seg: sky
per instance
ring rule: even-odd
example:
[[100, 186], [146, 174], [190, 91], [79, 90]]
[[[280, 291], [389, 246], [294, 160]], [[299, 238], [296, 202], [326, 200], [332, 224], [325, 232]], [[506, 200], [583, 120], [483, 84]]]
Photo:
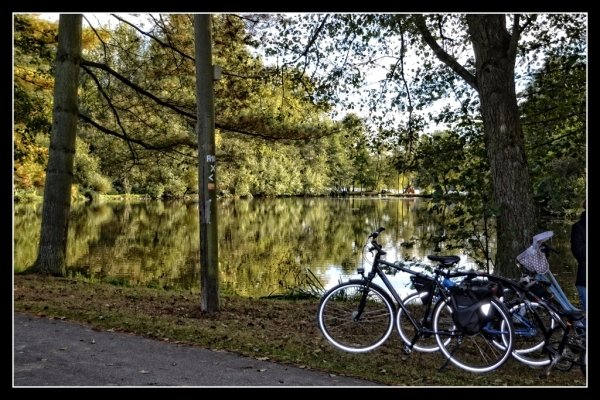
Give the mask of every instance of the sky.
[[[115, 18], [111, 17], [109, 13], [84, 13], [84, 17], [83, 23], [85, 28], [90, 25], [86, 22], [86, 17], [93, 25], [110, 23], [115, 24]], [[54, 21], [58, 21], [59, 17], [59, 13], [40, 13], [40, 17], [47, 20], [54, 22]]]

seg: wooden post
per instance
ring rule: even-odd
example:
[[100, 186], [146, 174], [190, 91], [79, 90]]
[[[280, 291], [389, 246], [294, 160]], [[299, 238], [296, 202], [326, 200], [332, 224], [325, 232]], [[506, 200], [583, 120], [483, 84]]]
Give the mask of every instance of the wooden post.
[[214, 111], [214, 91], [213, 82], [214, 76], [212, 64], [212, 37], [211, 14], [195, 14], [194, 18], [195, 30], [196, 91], [197, 103], [197, 117], [196, 132], [198, 140], [199, 198], [200, 230], [200, 273], [201, 311], [214, 312], [219, 311], [219, 284], [218, 247], [217, 205], [216, 196], [216, 161]]

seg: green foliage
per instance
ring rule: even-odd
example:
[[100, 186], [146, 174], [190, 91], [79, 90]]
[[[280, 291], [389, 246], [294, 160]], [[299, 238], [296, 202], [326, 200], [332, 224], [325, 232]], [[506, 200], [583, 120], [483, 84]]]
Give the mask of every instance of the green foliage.
[[16, 203], [33, 203], [41, 201], [43, 198], [37, 190], [33, 188], [21, 189], [17, 188], [14, 190], [14, 194], [13, 201]]
[[586, 141], [587, 137], [586, 98], [586, 55], [575, 50], [570, 52], [550, 54], [540, 68], [533, 72], [530, 82], [521, 95], [523, 99], [521, 104], [524, 130], [526, 137], [528, 159], [534, 183], [535, 196], [542, 209], [548, 214], [565, 215], [578, 212], [578, 207], [586, 192], [586, 162], [587, 158]]
[[396, 165], [398, 169], [414, 173], [413, 183], [422, 190], [430, 191], [432, 195], [429, 210], [440, 217], [441, 228], [434, 232], [427, 232], [427, 239], [437, 243], [438, 251], [460, 249], [478, 262], [480, 266], [489, 270], [493, 265], [493, 253], [490, 239], [495, 233], [495, 220], [499, 215], [499, 211], [493, 202], [490, 170], [487, 161], [482, 134], [473, 128], [460, 133], [449, 131], [437, 131], [430, 135], [422, 135], [420, 139], [412, 148], [412, 153], [400, 153]]
[[152, 183], [146, 187], [145, 192], [153, 198], [162, 198], [164, 191], [164, 185], [160, 183]]
[[52, 100], [53, 78], [51, 74], [51, 70], [56, 44], [57, 25], [41, 20], [34, 15], [22, 14], [15, 14], [13, 18], [14, 24], [14, 87], [13, 96], [14, 100], [13, 127], [14, 173], [15, 195], [22, 199], [22, 193], [16, 193], [21, 189], [28, 193], [35, 189], [41, 194], [45, 179], [45, 167], [48, 157], [48, 148], [40, 143], [40, 138], [49, 136], [51, 130], [52, 114]]
[[76, 150], [74, 164], [74, 182], [83, 190], [90, 190], [97, 194], [109, 194], [112, 190], [112, 183], [110, 179], [102, 174], [101, 169], [101, 161], [99, 157], [90, 153], [90, 146], [78, 137], [76, 140]]

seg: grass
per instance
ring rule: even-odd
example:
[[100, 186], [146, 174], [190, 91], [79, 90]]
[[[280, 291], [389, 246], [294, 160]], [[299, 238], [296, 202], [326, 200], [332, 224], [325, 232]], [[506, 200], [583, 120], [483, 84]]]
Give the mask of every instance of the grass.
[[586, 378], [577, 367], [567, 372], [555, 371], [545, 381], [537, 378], [542, 369], [526, 366], [512, 359], [495, 371], [483, 374], [473, 374], [450, 365], [442, 372], [437, 372], [445, 360], [441, 353], [423, 353], [415, 352], [408, 356], [403, 354], [401, 341], [396, 333], [381, 347], [369, 353], [351, 354], [337, 350], [324, 339], [316, 324], [317, 299], [300, 296], [294, 300], [284, 299], [251, 299], [226, 295], [220, 296], [220, 312], [206, 313], [200, 310], [200, 293], [187, 290], [123, 286], [116, 282], [91, 282], [75, 277], [61, 278], [32, 275], [14, 275], [14, 310], [48, 318], [66, 319], [90, 324], [98, 329], [128, 332], [159, 340], [228, 351], [244, 355], [341, 375], [357, 377], [396, 386], [587, 386]]

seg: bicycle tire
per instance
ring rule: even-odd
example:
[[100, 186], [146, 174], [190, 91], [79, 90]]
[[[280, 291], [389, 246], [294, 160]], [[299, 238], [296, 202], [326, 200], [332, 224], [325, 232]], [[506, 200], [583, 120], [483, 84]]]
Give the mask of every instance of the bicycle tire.
[[[458, 367], [471, 372], [482, 373], [494, 370], [503, 365], [511, 356], [515, 340], [514, 329], [507, 309], [502, 303], [495, 299], [490, 300], [490, 311], [495, 313], [495, 317], [479, 332], [473, 335], [462, 334], [455, 326], [452, 317], [452, 312], [449, 299], [438, 302], [434, 311], [433, 323], [436, 339], [441, 351], [448, 360]], [[502, 349], [494, 344], [494, 339], [506, 344]], [[505, 321], [504, 330], [499, 329]]]
[[[553, 367], [561, 371], [569, 371], [573, 368], [574, 364], [574, 354], [569, 345], [565, 345], [565, 346], [561, 353], [556, 355], [551, 352], [550, 355], [551, 362], [554, 362], [554, 358], [558, 356], [558, 360]], [[560, 345], [560, 341], [553, 341], [550, 345], [555, 352], [557, 352]]]
[[580, 368], [584, 376], [586, 376], [587, 358], [587, 352], [585, 348], [581, 350], [579, 361], [580, 367]]
[[335, 286], [326, 293], [321, 299], [318, 310], [318, 325], [322, 333], [328, 341], [338, 349], [353, 353], [357, 353], [370, 351], [382, 345], [389, 337], [393, 329], [395, 310], [395, 305], [387, 293], [380, 287], [373, 284], [369, 285], [364, 309], [358, 320], [354, 320], [363, 296], [367, 287], [363, 280], [353, 280]]
[[[435, 308], [435, 303], [433, 300], [429, 311], [429, 316], [425, 319], [426, 305], [422, 301], [423, 293], [416, 292], [409, 295], [402, 300], [405, 306], [409, 311], [412, 316], [417, 322], [422, 324], [421, 328], [432, 330], [433, 311]], [[406, 312], [399, 306], [396, 315], [396, 328], [401, 338], [409, 346], [416, 333], [415, 327], [408, 318]], [[412, 349], [420, 352], [434, 352], [440, 349], [434, 334], [427, 334], [418, 338]]]
[[[543, 366], [547, 365], [551, 362], [548, 351], [546, 347], [549, 342], [555, 338], [561, 337], [563, 333], [563, 328], [553, 316], [554, 312], [538, 302], [531, 302], [529, 307], [524, 303], [514, 305], [509, 311], [512, 316], [512, 321], [515, 328], [515, 343], [513, 353], [513, 357], [524, 364], [532, 366]], [[540, 317], [545, 328], [551, 330], [549, 341], [546, 341], [544, 328], [538, 326], [539, 321], [535, 318], [533, 308]]]

